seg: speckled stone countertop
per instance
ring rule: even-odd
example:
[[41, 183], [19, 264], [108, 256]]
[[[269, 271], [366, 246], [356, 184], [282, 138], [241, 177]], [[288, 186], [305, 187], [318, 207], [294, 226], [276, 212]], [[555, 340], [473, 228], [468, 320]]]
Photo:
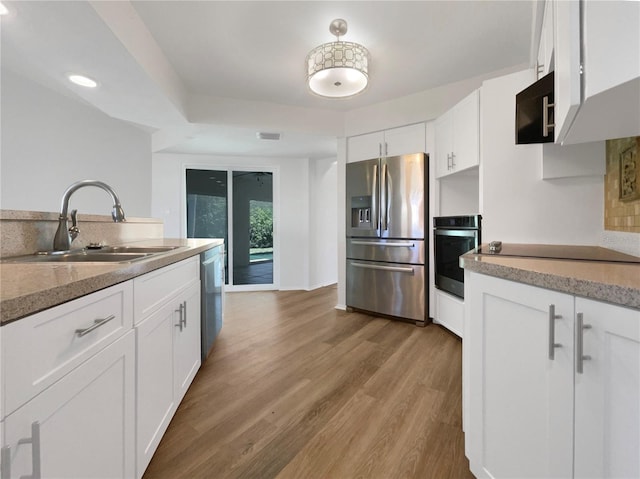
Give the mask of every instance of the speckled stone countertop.
[[129, 263], [49, 263], [0, 263], [0, 321], [3, 325], [20, 318], [111, 286], [198, 254], [217, 245], [223, 244], [223, 239], [154, 239], [127, 243], [136, 246], [179, 246], [173, 250]]
[[[505, 256], [489, 254], [478, 254], [474, 250], [460, 257], [460, 266], [471, 271], [584, 297], [607, 302], [640, 310], [640, 264], [634, 264], [598, 261], [591, 261]], [[486, 248], [485, 244], [480, 248]]]

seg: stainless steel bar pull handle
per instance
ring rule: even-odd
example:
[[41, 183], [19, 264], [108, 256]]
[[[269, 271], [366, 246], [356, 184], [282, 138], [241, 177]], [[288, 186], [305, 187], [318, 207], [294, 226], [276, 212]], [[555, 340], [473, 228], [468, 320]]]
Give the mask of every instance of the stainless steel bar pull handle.
[[174, 326], [180, 328], [181, 333], [185, 324], [183, 317], [184, 302], [179, 305], [179, 309], [174, 310], [179, 313], [179, 322]]
[[588, 324], [584, 325], [583, 313], [577, 313], [576, 349], [576, 373], [583, 374], [583, 362], [586, 360], [590, 360], [593, 358], [589, 355], [584, 355], [584, 330], [591, 329], [591, 325]]
[[10, 446], [5, 446], [1, 448], [0, 459], [1, 463], [0, 466], [0, 479], [10, 479], [11, 475], [11, 462]]
[[410, 267], [398, 267], [388, 266], [376, 265], [361, 263], [356, 263], [352, 262], [351, 266], [367, 269], [377, 270], [393, 272], [399, 272], [403, 273], [414, 274], [414, 268]]
[[372, 185], [371, 189], [372, 193], [372, 211], [373, 229], [377, 230], [378, 228], [379, 215], [378, 208], [378, 166], [377, 164], [373, 166]]
[[555, 123], [549, 123], [549, 109], [554, 107], [556, 103], [549, 103], [549, 99], [548, 96], [543, 96], [543, 136], [545, 137], [549, 136], [549, 130], [555, 127]]
[[451, 169], [455, 169], [456, 164], [455, 163], [455, 158], [456, 156], [454, 152], [452, 152], [451, 155]]
[[555, 360], [555, 349], [563, 346], [555, 341], [555, 320], [563, 317], [555, 314], [555, 304], [550, 304], [548, 313], [549, 327], [548, 355], [549, 360]]
[[86, 335], [96, 329], [102, 326], [111, 320], [115, 319], [115, 315], [110, 315], [109, 317], [95, 320], [93, 325], [87, 328], [81, 329], [75, 329], [75, 333], [78, 337], [82, 337]]
[[31, 436], [32, 437], [18, 440], [18, 445], [27, 444], [31, 444], [32, 448], [32, 474], [20, 476], [20, 479], [41, 479], [41, 458], [40, 423], [36, 421], [31, 424]]
[[187, 302], [186, 299], [183, 303], [183, 318], [184, 326], [186, 329], [187, 325]]
[[447, 169], [450, 170], [451, 170], [451, 154], [448, 153], [447, 156]]
[[381, 181], [383, 185], [383, 194], [381, 203], [383, 211], [383, 221], [381, 226], [384, 231], [388, 230], [389, 220], [390, 206], [389, 189], [388, 185], [389, 181], [388, 176], [388, 168], [386, 163], [383, 163], [382, 170]]

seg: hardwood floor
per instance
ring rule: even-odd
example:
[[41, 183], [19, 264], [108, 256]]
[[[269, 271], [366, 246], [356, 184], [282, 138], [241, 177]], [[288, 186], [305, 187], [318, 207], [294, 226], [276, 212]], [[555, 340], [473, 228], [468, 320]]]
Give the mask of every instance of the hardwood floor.
[[334, 286], [308, 292], [263, 292], [226, 294], [225, 324], [211, 354], [200, 370], [178, 410], [145, 474], [144, 479], [207, 478], [345, 478], [472, 478], [464, 452], [464, 436], [461, 429], [461, 341], [436, 324], [421, 329], [411, 324], [335, 310], [336, 290]]

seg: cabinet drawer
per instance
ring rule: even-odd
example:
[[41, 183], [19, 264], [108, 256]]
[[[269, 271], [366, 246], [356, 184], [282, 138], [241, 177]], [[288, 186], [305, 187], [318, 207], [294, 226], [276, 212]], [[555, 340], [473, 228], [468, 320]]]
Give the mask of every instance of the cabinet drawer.
[[128, 281], [30, 316], [3, 327], [2, 347], [3, 351], [3, 363], [12, 367], [5, 367], [4, 402], [4, 415], [10, 413], [69, 372], [131, 329], [133, 322], [133, 291], [132, 282]]
[[135, 324], [137, 324], [145, 317], [158, 309], [170, 296], [183, 289], [195, 280], [199, 280], [199, 256], [195, 256], [174, 264], [141, 276], [134, 279], [134, 306]]

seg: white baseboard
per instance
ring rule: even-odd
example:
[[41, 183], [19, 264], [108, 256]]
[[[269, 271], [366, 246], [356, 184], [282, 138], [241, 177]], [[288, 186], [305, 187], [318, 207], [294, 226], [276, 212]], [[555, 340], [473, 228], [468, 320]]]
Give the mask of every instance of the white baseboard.
[[335, 307], [335, 309], [340, 310], [345, 310], [346, 312], [346, 305], [342, 304], [337, 304]]

